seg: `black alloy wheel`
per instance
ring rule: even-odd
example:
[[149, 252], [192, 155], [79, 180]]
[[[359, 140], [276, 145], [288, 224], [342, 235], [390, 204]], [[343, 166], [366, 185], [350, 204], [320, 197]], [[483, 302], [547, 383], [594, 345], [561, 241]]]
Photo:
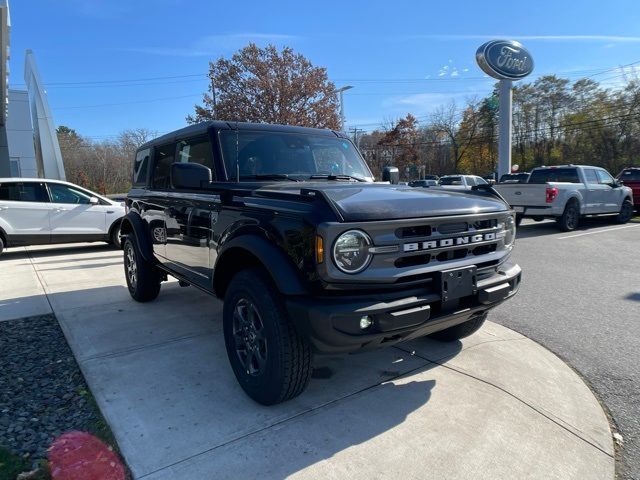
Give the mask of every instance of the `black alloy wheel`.
[[242, 297], [238, 299], [233, 311], [233, 334], [235, 345], [235, 350], [239, 360], [248, 375], [257, 376], [264, 372], [266, 367], [268, 352], [263, 323], [259, 313], [251, 299]]

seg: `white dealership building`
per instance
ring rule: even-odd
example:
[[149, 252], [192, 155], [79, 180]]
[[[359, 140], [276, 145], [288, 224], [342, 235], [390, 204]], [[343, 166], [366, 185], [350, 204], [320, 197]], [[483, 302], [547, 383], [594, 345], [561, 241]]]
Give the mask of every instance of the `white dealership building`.
[[46, 92], [43, 88], [33, 54], [29, 49], [26, 53], [24, 74], [26, 90], [9, 88], [10, 22], [9, 6], [7, 0], [0, 0], [0, 173], [0, 177], [39, 177], [65, 180], [64, 168], [56, 134], [55, 127], [48, 103]]

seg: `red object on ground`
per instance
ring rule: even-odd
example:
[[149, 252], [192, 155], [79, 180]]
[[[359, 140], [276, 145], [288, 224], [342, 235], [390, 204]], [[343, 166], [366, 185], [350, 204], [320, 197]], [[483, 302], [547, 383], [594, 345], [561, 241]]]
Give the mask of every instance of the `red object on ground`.
[[48, 457], [52, 480], [125, 480], [125, 469], [120, 459], [108, 446], [96, 437], [86, 432], [73, 431], [65, 433], [54, 440], [49, 448]]

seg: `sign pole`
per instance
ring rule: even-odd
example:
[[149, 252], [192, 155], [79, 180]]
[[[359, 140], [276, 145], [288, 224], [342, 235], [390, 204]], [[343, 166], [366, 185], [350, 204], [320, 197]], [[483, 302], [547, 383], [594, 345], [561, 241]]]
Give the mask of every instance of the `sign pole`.
[[498, 144], [498, 179], [503, 175], [511, 172], [512, 135], [512, 80], [503, 79], [499, 81], [499, 121]]
[[523, 79], [533, 71], [534, 63], [530, 53], [518, 42], [510, 40], [492, 40], [480, 46], [476, 52], [476, 60], [481, 70], [491, 77], [499, 80], [499, 121], [498, 144], [498, 181], [502, 175], [511, 173], [512, 127], [512, 81]]

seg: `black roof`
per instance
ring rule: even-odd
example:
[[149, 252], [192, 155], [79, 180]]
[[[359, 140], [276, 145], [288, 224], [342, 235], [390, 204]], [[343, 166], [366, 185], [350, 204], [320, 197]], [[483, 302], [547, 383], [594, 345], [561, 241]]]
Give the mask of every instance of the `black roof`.
[[286, 125], [259, 123], [236, 122], [215, 120], [217, 121], [211, 121], [203, 122], [185, 127], [166, 134], [156, 138], [140, 146], [139, 149], [147, 148], [154, 145], [172, 142], [180, 138], [189, 137], [205, 133], [211, 129], [221, 130], [258, 131], [265, 131], [291, 133], [301, 133], [330, 136], [337, 136], [343, 138], [347, 138], [346, 133], [330, 130]]

